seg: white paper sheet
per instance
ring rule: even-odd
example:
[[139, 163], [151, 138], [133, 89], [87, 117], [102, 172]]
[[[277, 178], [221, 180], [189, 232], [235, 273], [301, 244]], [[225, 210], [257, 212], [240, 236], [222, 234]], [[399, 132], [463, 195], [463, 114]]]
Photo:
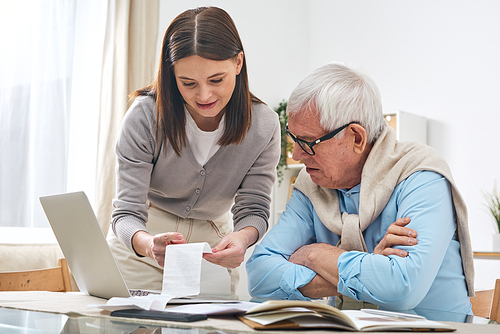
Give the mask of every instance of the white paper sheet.
[[89, 305], [88, 308], [97, 307], [106, 310], [112, 311], [122, 309], [134, 309], [157, 310], [161, 310], [165, 308], [168, 302], [172, 297], [168, 296], [158, 295], [150, 295], [146, 296], [137, 296], [126, 298], [116, 297], [110, 298], [105, 305]]
[[122, 298], [113, 297], [104, 305], [89, 305], [88, 308], [96, 307], [112, 311], [127, 308], [139, 308], [149, 310], [162, 310], [171, 299], [192, 296], [209, 296], [230, 297], [231, 293], [231, 281], [230, 276], [226, 268], [210, 263], [202, 258], [203, 253], [212, 253], [211, 248], [207, 242], [176, 245], [170, 245], [166, 247], [164, 272], [162, 292], [161, 295], [152, 295], [136, 297]]
[[227, 268], [214, 264], [202, 259], [201, 272], [200, 292], [199, 295], [202, 296], [213, 296], [224, 297], [231, 298], [231, 278], [228, 272]]

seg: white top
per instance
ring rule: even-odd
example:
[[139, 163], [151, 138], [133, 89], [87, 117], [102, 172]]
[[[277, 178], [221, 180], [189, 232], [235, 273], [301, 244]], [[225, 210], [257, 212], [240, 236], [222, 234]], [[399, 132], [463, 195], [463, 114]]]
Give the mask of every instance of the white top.
[[185, 107], [186, 117], [186, 133], [188, 141], [192, 148], [193, 153], [200, 165], [204, 166], [209, 159], [217, 152], [220, 147], [218, 142], [223, 133], [224, 127], [223, 125], [225, 116], [223, 116], [219, 124], [219, 127], [214, 131], [204, 131], [200, 129]]

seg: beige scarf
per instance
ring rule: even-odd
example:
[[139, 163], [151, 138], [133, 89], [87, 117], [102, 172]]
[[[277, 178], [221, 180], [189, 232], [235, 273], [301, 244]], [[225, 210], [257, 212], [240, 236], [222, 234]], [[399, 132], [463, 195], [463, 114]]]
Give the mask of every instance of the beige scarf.
[[474, 296], [474, 269], [472, 251], [467, 220], [467, 208], [453, 180], [450, 169], [442, 157], [431, 147], [423, 144], [412, 142], [397, 142], [394, 130], [387, 125], [374, 145], [362, 170], [359, 204], [359, 215], [346, 213], [340, 214], [337, 190], [317, 186], [303, 168], [293, 186], [309, 198], [318, 216], [324, 225], [334, 233], [342, 236], [338, 246], [345, 250], [367, 251], [362, 232], [378, 217], [385, 207], [397, 185], [412, 174], [421, 170], [435, 171], [445, 177], [451, 184], [459, 240], [461, 245], [461, 255], [469, 296]]

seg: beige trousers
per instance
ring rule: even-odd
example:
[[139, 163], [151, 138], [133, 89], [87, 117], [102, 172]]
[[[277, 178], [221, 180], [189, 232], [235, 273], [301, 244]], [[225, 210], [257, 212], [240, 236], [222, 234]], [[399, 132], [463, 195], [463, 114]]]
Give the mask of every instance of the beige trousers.
[[[211, 247], [215, 247], [223, 237], [229, 234], [233, 231], [233, 225], [229, 220], [229, 214], [227, 213], [215, 220], [207, 220], [185, 219], [167, 212], [151, 204], [148, 210], [149, 216], [147, 226], [149, 233], [153, 235], [169, 232], [180, 232], [188, 243], [207, 242]], [[108, 243], [129, 289], [158, 290], [162, 291], [163, 269], [154, 260], [148, 257], [139, 257], [123, 245], [117, 238], [111, 228], [107, 237]], [[228, 269], [231, 279], [231, 289], [232, 295], [234, 295], [239, 281], [239, 274], [238, 269]]]

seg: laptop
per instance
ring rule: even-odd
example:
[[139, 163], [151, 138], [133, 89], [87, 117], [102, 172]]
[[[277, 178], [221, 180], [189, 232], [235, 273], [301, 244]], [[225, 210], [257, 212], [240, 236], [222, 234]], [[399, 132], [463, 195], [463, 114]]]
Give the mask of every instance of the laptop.
[[143, 294], [139, 291], [129, 290], [125, 282], [106, 240], [87, 197], [84, 192], [70, 193], [50, 196], [40, 197], [40, 201], [54, 233], [78, 286], [81, 291], [90, 295], [108, 299], [112, 297], [126, 297]]

